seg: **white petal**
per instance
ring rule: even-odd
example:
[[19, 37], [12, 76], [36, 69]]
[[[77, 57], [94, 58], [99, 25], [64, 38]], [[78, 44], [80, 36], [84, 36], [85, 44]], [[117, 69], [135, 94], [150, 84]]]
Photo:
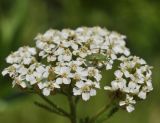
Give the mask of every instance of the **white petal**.
[[31, 86], [32, 85], [38, 82], [35, 80], [31, 81], [30, 82]]
[[56, 81], [57, 84], [62, 84], [63, 83], [62, 78], [57, 78]]
[[37, 84], [39, 88], [40, 89], [44, 88], [44, 84], [40, 82], [40, 83]]
[[84, 86], [84, 82], [82, 81], [80, 81], [76, 83], [76, 85], [78, 88], [82, 88]]
[[47, 71], [43, 73], [43, 77], [46, 78], [49, 76], [49, 72]]
[[63, 83], [66, 84], [70, 84], [71, 83], [71, 79], [65, 78], [63, 78]]
[[80, 52], [79, 55], [79, 56], [83, 58], [87, 56], [87, 53]]
[[122, 106], [126, 105], [126, 102], [125, 101], [121, 101], [120, 100], [119, 105]]
[[112, 65], [111, 64], [107, 64], [106, 66], [106, 70], [108, 70], [112, 69]]
[[43, 73], [45, 71], [44, 67], [40, 66], [36, 68], [36, 71], [39, 73]]
[[48, 96], [50, 95], [50, 89], [46, 88], [44, 88], [43, 91], [43, 95]]
[[7, 71], [6, 69], [2, 71], [2, 75], [4, 76], [8, 74], [8, 69]]
[[95, 76], [96, 80], [99, 81], [100, 81], [102, 77], [103, 76], [99, 74]]
[[12, 64], [13, 62], [13, 60], [11, 56], [9, 56], [6, 58], [6, 62]]
[[128, 71], [124, 71], [124, 73], [125, 77], [129, 78], [130, 77], [130, 73]]
[[132, 89], [136, 88], [137, 84], [133, 82], [129, 82], [128, 86], [131, 90]]
[[141, 91], [138, 95], [138, 97], [142, 99], [146, 99], [146, 92]]
[[98, 82], [94, 82], [95, 89], [96, 88], [100, 88], [100, 83]]
[[56, 88], [60, 88], [60, 85], [56, 83], [54, 83], [54, 87]]
[[55, 54], [57, 55], [61, 55], [64, 51], [64, 49], [62, 48], [58, 48], [58, 50], [56, 50]]
[[31, 58], [24, 58], [24, 64], [28, 64], [27, 65], [31, 63]]
[[48, 56], [47, 59], [48, 62], [52, 61], [56, 61], [56, 56]]
[[63, 57], [64, 61], [70, 61], [72, 58], [72, 56], [70, 55], [64, 55]]
[[74, 43], [74, 44], [71, 45], [71, 47], [75, 50], [76, 50], [78, 49], [78, 45]]
[[81, 90], [76, 88], [73, 88], [73, 94], [76, 95], [81, 95]]
[[85, 77], [88, 76], [88, 71], [82, 70], [84, 71], [80, 71], [82, 72], [78, 71], [80, 72], [81, 76]]
[[118, 87], [123, 90], [124, 89], [126, 88], [126, 81], [125, 80], [123, 81], [123, 80], [118, 83]]
[[27, 86], [25, 82], [21, 82], [20, 84], [22, 88], [26, 88]]
[[105, 90], [111, 90], [113, 89], [109, 86], [105, 86], [104, 89]]
[[93, 96], [97, 95], [96, 94], [96, 90], [95, 89], [91, 89], [90, 91], [90, 95]]
[[26, 78], [26, 80], [30, 82], [31, 85], [35, 84], [37, 82], [34, 76], [32, 75], [27, 75]]
[[125, 55], [128, 56], [130, 55], [130, 53], [129, 49], [125, 49], [124, 52]]
[[33, 55], [37, 54], [36, 53], [36, 49], [34, 48], [28, 48], [28, 51]]
[[42, 76], [42, 74], [37, 72], [34, 72], [33, 75], [34, 76], [37, 78], [41, 78]]
[[132, 105], [128, 105], [126, 108], [126, 109], [129, 113], [135, 110], [134, 106]]
[[142, 59], [140, 59], [139, 63], [140, 61], [140, 64], [144, 65], [142, 64], [146, 64], [146, 61]]
[[53, 71], [57, 74], [60, 74], [61, 70], [61, 68], [62, 67], [58, 66], [56, 68], [55, 66], [55, 71]]
[[118, 71], [114, 71], [116, 72], [114, 73], [117, 78], [122, 78], [123, 74], [120, 70], [116, 70]]
[[115, 90], [119, 89], [118, 83], [116, 81], [112, 81], [111, 83], [113, 90]]
[[114, 60], [118, 58], [117, 57], [115, 54], [111, 54], [111, 58]]
[[61, 55], [58, 56], [58, 61], [63, 61], [63, 56]]
[[90, 94], [88, 93], [82, 93], [82, 99], [86, 101], [90, 99]]
[[46, 57], [45, 52], [44, 51], [40, 51], [39, 56], [42, 56], [42, 58]]
[[19, 67], [21, 68], [17, 70], [21, 75], [23, 75], [27, 74], [27, 69], [23, 67]]

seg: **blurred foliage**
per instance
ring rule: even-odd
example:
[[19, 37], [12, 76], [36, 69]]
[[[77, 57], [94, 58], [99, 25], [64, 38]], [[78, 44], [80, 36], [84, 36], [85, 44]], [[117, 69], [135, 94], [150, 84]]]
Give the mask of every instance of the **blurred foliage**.
[[[5, 58], [10, 52], [15, 50], [19, 47], [25, 45], [33, 46], [35, 42], [33, 39], [38, 32], [43, 32], [50, 28], [62, 29], [63, 28], [75, 28], [81, 26], [97, 26], [106, 27], [111, 30], [115, 30], [123, 34], [127, 35], [127, 44], [132, 53], [142, 57], [146, 59], [150, 65], [154, 66], [153, 72], [153, 81], [155, 89], [150, 95], [146, 101], [138, 104], [134, 113], [130, 114], [123, 111], [118, 112], [108, 123], [121, 123], [125, 122], [136, 123], [160, 123], [159, 113], [160, 115], [160, 85], [159, 81], [160, 67], [160, 34], [160, 1], [158, 0], [0, 0], [0, 72], [7, 65], [5, 62]], [[67, 123], [66, 119], [53, 115], [35, 107], [32, 102], [40, 99], [36, 96], [29, 96], [19, 93], [19, 89], [12, 89], [10, 79], [0, 76], [0, 122], [5, 123], [44, 123], [58, 122]], [[92, 98], [92, 100], [86, 103], [82, 101], [79, 105], [80, 117], [92, 113], [103, 105], [107, 99], [104, 99], [105, 92], [98, 93], [98, 96]], [[63, 105], [67, 107], [64, 98], [57, 96], [59, 97], [53, 97], [58, 104]], [[104, 73], [105, 75], [104, 81], [109, 82], [111, 79], [110, 72]]]

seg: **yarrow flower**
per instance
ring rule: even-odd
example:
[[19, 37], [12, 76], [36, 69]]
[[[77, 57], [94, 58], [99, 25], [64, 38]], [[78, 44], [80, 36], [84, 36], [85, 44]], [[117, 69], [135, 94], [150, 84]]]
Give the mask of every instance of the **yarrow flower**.
[[92, 80], [87, 80], [85, 81], [79, 81], [76, 83], [76, 87], [73, 88], [73, 91], [74, 95], [82, 95], [82, 99], [86, 101], [90, 99], [90, 96], [95, 96], [96, 94], [96, 88], [100, 88], [99, 83], [91, 81]]
[[28, 65], [35, 61], [36, 60], [34, 56], [36, 55], [36, 49], [31, 47], [25, 46], [27, 47], [22, 47], [18, 49], [19, 50], [13, 53], [10, 54], [12, 55], [9, 55], [6, 59], [7, 63], [12, 64], [21, 64]]
[[[153, 67], [148, 66], [144, 60], [138, 57], [134, 56], [131, 56], [127, 58], [126, 57], [122, 57], [118, 59], [121, 63], [120, 62], [119, 70], [116, 70], [114, 74], [115, 74], [116, 79], [111, 82], [111, 86], [105, 86], [104, 89], [112, 92], [116, 92], [116, 91], [122, 94], [122, 100], [126, 100], [125, 101], [121, 101], [121, 98], [119, 104], [121, 106], [126, 106], [126, 108], [128, 112], [132, 112], [134, 109], [134, 105], [136, 102], [136, 100], [137, 98], [142, 99], [144, 100], [149, 92], [153, 90], [151, 76], [152, 75], [151, 68]], [[123, 99], [124, 98], [126, 99]]]
[[39, 34], [35, 37], [36, 45], [35, 47], [31, 47], [27, 46], [20, 48], [7, 57], [6, 61], [11, 65], [3, 70], [2, 75], [9, 75], [13, 80], [13, 87], [16, 85], [26, 89], [38, 89], [43, 95], [47, 96], [61, 92], [64, 93], [68, 87], [69, 94], [71, 91], [73, 96], [81, 96], [84, 101], [88, 100], [97, 93], [97, 89], [101, 89], [101, 85], [102, 75], [101, 71], [105, 69], [106, 70], [112, 69], [115, 61], [121, 61], [118, 71], [117, 69], [114, 74], [116, 79], [111, 82], [111, 86], [105, 86], [104, 89], [114, 93], [114, 92], [118, 92], [122, 95], [119, 101], [119, 105], [126, 108], [127, 111], [130, 112], [134, 110], [134, 106], [138, 97], [140, 99], [145, 99], [148, 93], [153, 90], [151, 79], [152, 72], [151, 71], [151, 67], [147, 65], [145, 61], [138, 57], [134, 56], [130, 56], [130, 50], [126, 47], [125, 36], [113, 31], [110, 31], [104, 28], [96, 27], [89, 28], [85, 27], [81, 27], [74, 30], [69, 29], [57, 30], [51, 29], [47, 31], [43, 34]]

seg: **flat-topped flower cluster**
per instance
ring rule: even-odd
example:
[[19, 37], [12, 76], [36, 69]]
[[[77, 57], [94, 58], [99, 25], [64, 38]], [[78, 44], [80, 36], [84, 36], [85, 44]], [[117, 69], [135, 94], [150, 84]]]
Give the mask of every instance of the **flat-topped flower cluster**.
[[132, 56], [131, 56], [127, 58], [123, 57], [117, 59], [121, 61], [118, 71], [117, 69], [114, 74], [115, 74], [116, 79], [111, 82], [111, 86], [107, 86], [103, 88], [106, 90], [113, 91], [120, 91], [120, 92], [122, 95], [122, 99], [123, 101], [120, 100], [119, 105], [121, 106], [125, 106], [128, 112], [132, 112], [134, 110], [134, 106], [133, 106], [136, 102], [136, 100], [137, 98], [142, 99], [146, 99], [147, 93], [153, 90], [151, 76], [152, 75], [151, 68], [153, 67], [148, 66], [144, 60], [139, 58], [140, 57]]
[[85, 27], [81, 27], [74, 30], [68, 29], [64, 29], [60, 31], [51, 29], [43, 34], [38, 34], [35, 39], [36, 41], [36, 47], [31, 47], [25, 46], [18, 49], [18, 51], [11, 53], [6, 59], [7, 63], [12, 64], [1, 73], [4, 75], [9, 75], [13, 80], [13, 86], [17, 85], [23, 88], [31, 88], [35, 87], [42, 91], [45, 96], [51, 95], [53, 91], [54, 92], [63, 90], [63, 86], [72, 88], [73, 95], [77, 96], [82, 95], [82, 99], [86, 101], [90, 99], [90, 97], [96, 95], [96, 90], [100, 88], [100, 82], [102, 77], [101, 72], [104, 67], [107, 70], [112, 69], [112, 64], [113, 66], [115, 59], [121, 62], [119, 67], [115, 74], [116, 79], [111, 82], [111, 86], [106, 86], [104, 90], [108, 90], [112, 92], [120, 92], [125, 96], [124, 101], [122, 100], [119, 101], [120, 106], [125, 106], [128, 112], [133, 111], [136, 98], [134, 97], [138, 97], [141, 99], [145, 99], [147, 95], [152, 89], [151, 74], [152, 74], [150, 66], [146, 65], [146, 62], [138, 57], [129, 56], [131, 51], [126, 47], [125, 36], [113, 31], [108, 31], [107, 29], [98, 27], [89, 28]]

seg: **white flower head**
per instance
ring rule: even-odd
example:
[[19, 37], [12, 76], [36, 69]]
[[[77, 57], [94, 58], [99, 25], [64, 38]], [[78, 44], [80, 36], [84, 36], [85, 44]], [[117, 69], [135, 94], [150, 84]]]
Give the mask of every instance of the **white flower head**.
[[[121, 62], [119, 68], [119, 70], [116, 70], [114, 74], [115, 74], [116, 79], [111, 82], [111, 86], [105, 86], [104, 89], [112, 92], [119, 91], [124, 95], [126, 95], [126, 100], [128, 101], [129, 99], [129, 103], [127, 104], [122, 101], [120, 102], [120, 106], [124, 104], [124, 105], [128, 105], [126, 107], [126, 109], [128, 112], [132, 112], [134, 110], [134, 106], [132, 105], [134, 101], [132, 103], [132, 99], [133, 101], [135, 97], [142, 99], [146, 99], [148, 93], [153, 90], [152, 83], [151, 79], [152, 81], [151, 74], [152, 76], [151, 67], [145, 64], [147, 63], [142, 59], [138, 57], [134, 56], [129, 56], [131, 57], [122, 57], [119, 59]], [[130, 95], [135, 95], [132, 97], [128, 96]]]
[[72, 29], [63, 29], [61, 30], [51, 29], [42, 34], [38, 34], [35, 39], [36, 45], [35, 47], [31, 47], [27, 46], [21, 47], [16, 51], [10, 54], [5, 60], [11, 65], [4, 69], [2, 73], [3, 76], [7, 75], [13, 79], [12, 85], [14, 86], [18, 85], [22, 88], [28, 89], [32, 88], [35, 89], [39, 89], [43, 95], [48, 96], [54, 92], [59, 93], [61, 89], [69, 90], [73, 90], [73, 95], [78, 96], [82, 96], [82, 99], [86, 101], [90, 99], [91, 97], [96, 95], [96, 90], [100, 88], [102, 78], [102, 74], [104, 70], [109, 70], [113, 68], [116, 61], [121, 62], [118, 68], [114, 73], [115, 79], [111, 82], [109, 86], [105, 86], [104, 89], [109, 91], [114, 94], [119, 92], [121, 96], [119, 100], [123, 100], [119, 102], [120, 106], [124, 106], [128, 112], [133, 112], [135, 103], [137, 100], [137, 98], [142, 99], [146, 99], [149, 92], [153, 90], [152, 81], [152, 74], [151, 67], [147, 65], [146, 61], [138, 57], [134, 56], [130, 56], [130, 52], [126, 45], [125, 36], [114, 31], [110, 31], [105, 28], [95, 27], [80, 27], [74, 30]]
[[42, 88], [42, 91], [43, 95], [47, 96], [51, 95], [49, 94], [56, 89], [59, 89], [60, 87], [61, 86], [54, 81], [46, 81], [44, 82], [42, 84], [42, 82], [38, 84], [38, 86], [41, 90]]
[[66, 84], [70, 84], [71, 82], [71, 77], [72, 75], [70, 71], [72, 70], [68, 67], [62, 67], [58, 66], [56, 67], [55, 68], [55, 73], [56, 73], [58, 77], [57, 76], [56, 83], [59, 84], [63, 84], [61, 83]]
[[7, 63], [12, 64], [21, 64], [28, 65], [35, 61], [35, 57], [34, 57], [36, 54], [36, 49], [31, 47], [25, 46], [24, 47], [20, 47], [18, 50], [12, 53], [11, 52], [11, 56], [10, 54], [6, 59]]
[[136, 104], [136, 102], [133, 98], [132, 96], [128, 95], [126, 95], [126, 97], [125, 101], [120, 101], [119, 104], [121, 106], [125, 106], [127, 111], [130, 112], [132, 112], [135, 108], [134, 109], [134, 104]]
[[98, 86], [94, 86], [97, 84], [95, 83], [90, 80], [85, 80], [87, 81], [78, 81], [75, 86], [77, 87], [73, 88], [73, 94], [76, 95], [82, 95], [82, 99], [86, 101], [90, 99], [91, 96], [95, 96], [96, 94], [96, 88], [100, 88]]

